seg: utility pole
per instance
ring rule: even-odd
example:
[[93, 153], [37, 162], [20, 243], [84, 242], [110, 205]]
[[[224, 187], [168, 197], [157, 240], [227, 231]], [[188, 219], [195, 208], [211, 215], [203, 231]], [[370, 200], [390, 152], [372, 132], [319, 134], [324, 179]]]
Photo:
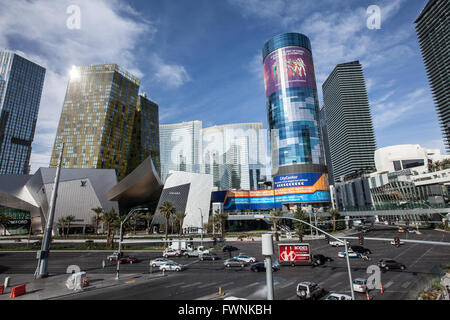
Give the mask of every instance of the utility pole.
[[274, 298], [273, 278], [272, 271], [273, 273], [272, 266], [272, 262], [271, 258], [273, 254], [273, 241], [272, 234], [265, 234], [263, 235], [262, 236], [262, 254], [264, 255], [265, 259], [266, 278], [267, 292], [267, 300], [273, 300]]
[[201, 216], [201, 246], [203, 246], [203, 216], [201, 208], [197, 208], [200, 210]]
[[51, 196], [50, 205], [48, 213], [47, 223], [45, 231], [42, 245], [41, 250], [37, 252], [38, 263], [35, 275], [35, 277], [40, 278], [44, 278], [48, 276], [48, 263], [49, 251], [52, 234], [53, 224], [56, 206], [57, 193], [59, 182], [62, 161], [64, 149], [64, 143], [63, 143], [58, 161], [54, 184]]

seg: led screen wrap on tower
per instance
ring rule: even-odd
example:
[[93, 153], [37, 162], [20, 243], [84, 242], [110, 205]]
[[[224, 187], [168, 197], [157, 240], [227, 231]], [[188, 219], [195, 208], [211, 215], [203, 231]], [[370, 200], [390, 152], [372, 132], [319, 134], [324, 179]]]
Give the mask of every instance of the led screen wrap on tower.
[[297, 87], [306, 87], [312, 89], [316, 89], [312, 57], [310, 52], [301, 48], [295, 47], [287, 47], [276, 50], [267, 56], [264, 62], [264, 73], [266, 97], [269, 98], [274, 92], [288, 88]]

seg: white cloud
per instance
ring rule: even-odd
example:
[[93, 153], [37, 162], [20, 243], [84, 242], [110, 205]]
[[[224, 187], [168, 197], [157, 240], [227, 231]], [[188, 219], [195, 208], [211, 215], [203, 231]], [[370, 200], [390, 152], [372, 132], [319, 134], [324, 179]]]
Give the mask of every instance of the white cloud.
[[156, 79], [161, 82], [169, 88], [177, 88], [183, 85], [183, 84], [192, 80], [190, 76], [184, 67], [180, 65], [172, 64], [165, 63], [159, 56], [154, 55], [151, 60], [156, 73], [155, 74]]
[[[2, 1], [0, 13], [0, 48], [7, 48], [11, 50], [21, 50], [28, 59], [41, 65], [47, 69], [31, 159], [32, 172], [42, 166], [48, 166], [65, 94], [68, 80], [68, 72], [72, 65], [110, 64], [114, 62], [138, 77], [142, 78], [143, 74], [136, 60], [136, 48], [142, 40], [151, 41], [157, 29], [137, 11], [129, 5], [119, 0], [44, 0], [36, 1], [16, 0], [14, 1]], [[81, 30], [71, 30], [67, 28], [66, 22], [70, 15], [66, 13], [67, 7], [74, 4], [81, 8]], [[175, 76], [173, 83], [178, 84], [185, 79], [186, 75], [181, 66], [162, 64], [162, 68], [158, 71], [161, 78], [168, 74], [181, 74], [181, 77]]]

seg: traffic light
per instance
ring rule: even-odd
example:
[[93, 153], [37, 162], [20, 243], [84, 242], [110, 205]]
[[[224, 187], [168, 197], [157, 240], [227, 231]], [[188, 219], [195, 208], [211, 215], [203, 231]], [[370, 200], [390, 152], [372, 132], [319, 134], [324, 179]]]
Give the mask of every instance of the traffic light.
[[406, 220], [406, 224], [408, 227], [409, 224], [409, 220]]
[[395, 237], [394, 239], [394, 243], [396, 247], [399, 247], [400, 243], [400, 241], [399, 237]]
[[364, 236], [361, 234], [359, 237], [359, 244], [362, 245], [364, 244]]
[[327, 235], [325, 235], [325, 239], [328, 243], [329, 241], [329, 236]]

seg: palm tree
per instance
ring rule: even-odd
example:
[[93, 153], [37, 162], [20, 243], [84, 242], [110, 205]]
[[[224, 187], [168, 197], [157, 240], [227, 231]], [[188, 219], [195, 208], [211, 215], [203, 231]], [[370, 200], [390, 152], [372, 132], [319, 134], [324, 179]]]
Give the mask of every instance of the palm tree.
[[67, 230], [66, 237], [68, 237], [70, 232], [70, 227], [71, 223], [75, 221], [76, 217], [72, 215], [70, 215], [66, 217], [65, 220], [67, 224], [68, 228]]
[[0, 224], [3, 228], [4, 234], [5, 237], [6, 235], [6, 229], [7, 227], [10, 223], [12, 219], [11, 217], [7, 216], [3, 213], [0, 213]]
[[224, 212], [222, 212], [217, 214], [216, 215], [216, 216], [220, 224], [220, 231], [222, 235], [222, 238], [226, 237], [225, 236], [225, 224], [228, 218], [228, 213]]
[[66, 221], [65, 217], [60, 217], [62, 218], [59, 218], [57, 222], [57, 226], [61, 228], [61, 234], [64, 238], [65, 235], [65, 231]]
[[102, 221], [107, 227], [107, 244], [110, 245], [111, 249], [113, 246], [113, 238], [111, 242], [111, 233], [113, 225], [113, 223], [117, 221], [118, 220], [118, 216], [114, 208], [110, 208], [112, 209], [103, 213], [105, 214], [102, 215]]
[[[282, 218], [271, 218], [269, 219], [273, 222], [274, 228], [274, 232], [277, 233], [277, 226], [279, 223], [281, 219]], [[276, 209], [274, 213], [272, 215], [276, 217], [281, 217], [283, 216], [283, 212], [279, 209]]]
[[[293, 223], [297, 230], [297, 233], [298, 235], [301, 242], [303, 238], [303, 236], [308, 226], [305, 224], [301, 222], [293, 220], [295, 221]], [[305, 211], [300, 207], [297, 207], [297, 209], [295, 213], [294, 214], [294, 218], [304, 221], [306, 221], [308, 218]]]
[[164, 216], [165, 220], [165, 240], [167, 240], [168, 236], [168, 230], [169, 220], [172, 214], [174, 214], [176, 211], [175, 207], [173, 207], [173, 205], [171, 202], [165, 201], [160, 208], [160, 213]]
[[178, 221], [179, 225], [179, 235], [181, 236], [183, 232], [182, 226], [183, 224], [184, 219], [186, 216], [186, 214], [185, 213], [181, 211], [177, 211], [176, 216], [176, 220]]
[[152, 219], [153, 221], [154, 214], [153, 214], [149, 211], [146, 212], [146, 213], [142, 215], [142, 217], [146, 222], [146, 230], [147, 234], [150, 234], [150, 228]]
[[333, 232], [337, 231], [336, 230], [336, 220], [339, 219], [340, 215], [338, 210], [334, 209], [331, 209], [327, 212], [331, 215], [333, 222]]
[[94, 218], [95, 220], [95, 234], [98, 234], [98, 225], [100, 220], [101, 222], [101, 215], [102, 215], [104, 211], [103, 208], [99, 207], [95, 208], [90, 209], [96, 214]]

